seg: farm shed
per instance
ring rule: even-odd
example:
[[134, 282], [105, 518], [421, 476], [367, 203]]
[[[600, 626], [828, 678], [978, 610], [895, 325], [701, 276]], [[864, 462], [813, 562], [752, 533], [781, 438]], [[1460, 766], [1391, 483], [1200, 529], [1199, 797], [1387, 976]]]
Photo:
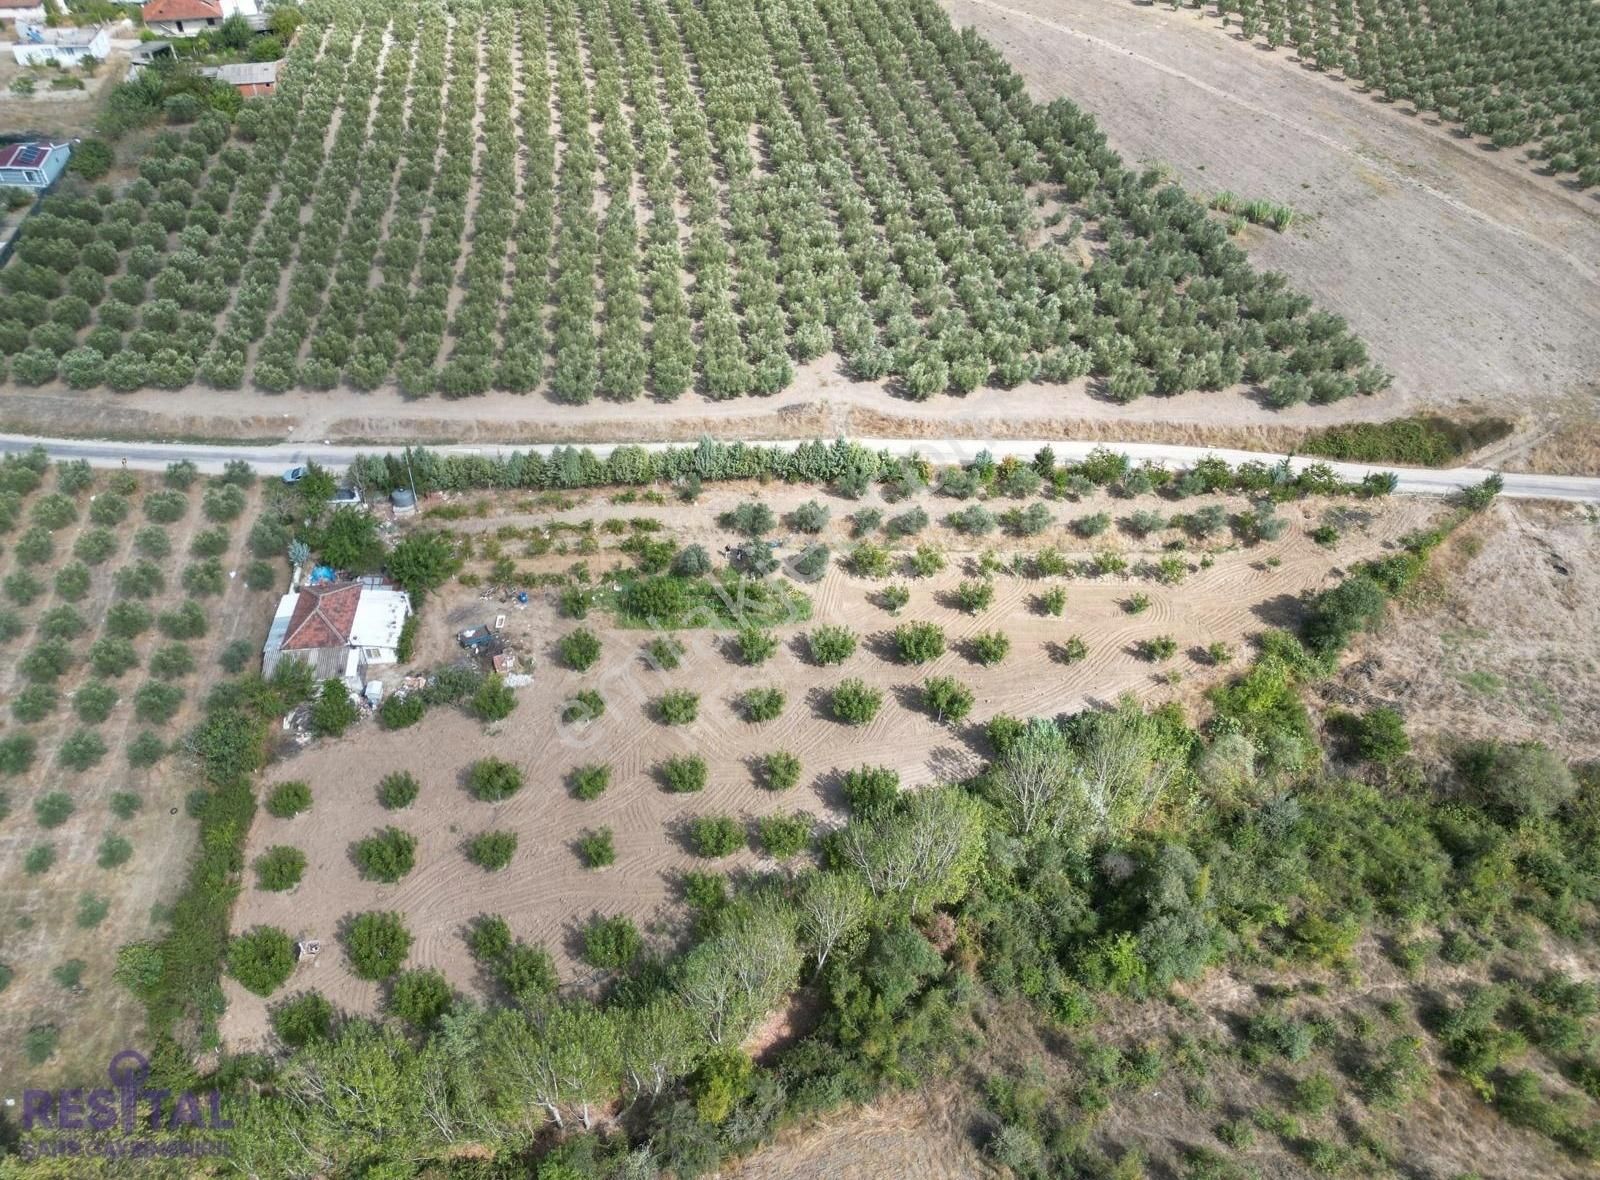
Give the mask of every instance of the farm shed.
[[408, 594], [390, 586], [369, 580], [304, 586], [281, 597], [263, 651], [263, 674], [269, 676], [285, 658], [311, 663], [318, 680], [339, 679], [355, 690], [366, 683], [368, 668], [397, 663], [400, 634], [411, 609]]
[[43, 141], [31, 141], [0, 146], [0, 185], [37, 189], [47, 188], [63, 171], [70, 156], [71, 148], [67, 142], [55, 143]]
[[210, 77], [233, 86], [244, 98], [255, 97], [272, 93], [276, 86], [282, 61], [237, 63], [201, 68], [197, 71], [201, 76]]
[[65, 68], [79, 67], [89, 56], [104, 62], [110, 51], [111, 43], [110, 26], [104, 25], [94, 28], [67, 28], [51, 29], [38, 25], [18, 22], [16, 43], [12, 46], [13, 57], [20, 65], [59, 65]]

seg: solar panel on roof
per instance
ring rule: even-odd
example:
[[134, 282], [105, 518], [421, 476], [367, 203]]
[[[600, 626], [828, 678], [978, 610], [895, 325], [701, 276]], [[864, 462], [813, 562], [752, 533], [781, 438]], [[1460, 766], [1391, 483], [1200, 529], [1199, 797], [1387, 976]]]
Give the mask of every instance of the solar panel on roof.
[[20, 164], [25, 167], [36, 166], [44, 161], [48, 153], [43, 149], [35, 145], [27, 145], [20, 151], [18, 159]]

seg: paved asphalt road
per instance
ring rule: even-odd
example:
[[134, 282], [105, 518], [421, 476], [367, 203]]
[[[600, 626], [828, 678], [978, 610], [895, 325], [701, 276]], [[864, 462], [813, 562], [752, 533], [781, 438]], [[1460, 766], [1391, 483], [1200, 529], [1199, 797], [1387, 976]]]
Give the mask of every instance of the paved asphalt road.
[[[190, 459], [206, 474], [220, 473], [226, 461], [244, 458], [264, 474], [278, 474], [309, 459], [334, 469], [344, 468], [357, 454], [391, 448], [295, 444], [248, 446], [202, 445], [55, 439], [0, 434], [0, 453], [22, 451], [41, 443], [53, 459], [86, 459], [95, 466], [159, 470], [177, 459]], [[861, 439], [862, 444], [897, 454], [917, 453], [941, 465], [968, 461], [985, 448], [998, 459], [1012, 454], [1029, 459], [1041, 446], [1050, 445], [1059, 459], [1080, 459], [1097, 447], [1108, 446], [1135, 459], [1182, 466], [1211, 453], [1235, 464], [1249, 460], [1278, 463], [1284, 456], [1258, 452], [1140, 443], [1111, 444], [1054, 440], [941, 440]], [[1425, 469], [1346, 463], [1330, 464], [1345, 479], [1358, 480], [1372, 471], [1394, 470], [1399, 477], [1399, 492], [1444, 495], [1482, 481], [1491, 472], [1477, 468]], [[1508, 473], [1503, 473], [1503, 495], [1514, 498], [1600, 503], [1600, 478]], [[494, 455], [520, 450], [550, 454], [556, 444], [536, 444], [523, 447], [458, 445], [430, 448], [442, 452]], [[592, 444], [589, 449], [603, 457], [619, 444]], [[1297, 468], [1318, 460], [1296, 456], [1289, 461]], [[793, 447], [803, 439], [762, 444]], [[664, 449], [669, 443], [641, 444], [648, 450]]]

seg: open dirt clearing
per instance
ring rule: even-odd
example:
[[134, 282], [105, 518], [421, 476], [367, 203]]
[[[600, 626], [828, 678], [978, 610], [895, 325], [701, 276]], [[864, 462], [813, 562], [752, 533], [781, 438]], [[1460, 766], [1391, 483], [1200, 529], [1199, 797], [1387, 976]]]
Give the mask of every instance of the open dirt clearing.
[[1593, 623], [1600, 614], [1600, 522], [1591, 512], [1501, 502], [1451, 542], [1412, 606], [1400, 610], [1381, 634], [1359, 642], [1333, 696], [1392, 705], [1402, 711], [1412, 734], [1493, 736], [1512, 741], [1538, 739], [1578, 761], [1600, 758], [1600, 638]]
[[1343, 314], [1397, 380], [1389, 393], [1353, 404], [1360, 414], [1381, 403], [1392, 413], [1470, 401], [1542, 419], [1574, 410], [1592, 412], [1600, 344], [1600, 203], [1532, 174], [1518, 152], [1498, 154], [1430, 125], [1407, 104], [1386, 104], [1345, 84], [1301, 68], [1286, 50], [1273, 53], [1243, 45], [1209, 15], [1103, 0], [944, 0], [957, 26], [973, 26], [1003, 52], [1041, 102], [1064, 95], [1093, 114], [1126, 160], [1164, 163], [1196, 194], [1223, 190], [1289, 204], [1301, 215], [1287, 234], [1248, 230], [1248, 251], [1257, 265], [1282, 271], [1321, 306]]
[[[1317, 499], [1282, 506], [1291, 528], [1279, 541], [1246, 548], [1217, 540], [1214, 564], [1173, 587], [1130, 576], [1066, 579], [996, 578], [994, 605], [973, 617], [948, 600], [982, 546], [933, 526], [916, 539], [942, 545], [950, 567], [913, 583], [911, 601], [896, 620], [873, 601], [885, 583], [852, 578], [836, 565], [810, 588], [812, 620], [776, 628], [783, 645], [763, 667], [746, 668], [729, 655], [726, 632], [679, 631], [688, 650], [678, 670], [653, 670], [641, 659], [649, 631], [621, 629], [597, 611], [584, 623], [604, 641], [599, 663], [582, 675], [555, 665], [554, 642], [576, 624], [556, 617], [552, 593], [534, 593], [526, 610], [480, 599], [476, 590], [452, 585], [426, 607], [419, 667], [451, 657], [453, 631], [507, 613], [507, 632], [537, 668], [510, 718], [488, 729], [456, 710], [436, 710], [414, 728], [388, 733], [367, 722], [340, 741], [315, 745], [273, 767], [271, 781], [306, 780], [313, 790], [313, 808], [290, 821], [259, 814], [246, 859], [277, 843], [301, 847], [310, 862], [300, 887], [284, 895], [247, 888], [233, 916], [236, 930], [262, 923], [323, 940], [325, 950], [278, 994], [314, 987], [346, 1010], [372, 1011], [382, 992], [352, 976], [334, 938], [342, 917], [369, 909], [402, 910], [415, 939], [409, 966], [437, 966], [462, 990], [479, 984], [461, 932], [478, 913], [502, 913], [518, 936], [547, 945], [565, 981], [584, 977], [572, 951], [575, 928], [592, 914], [627, 913], [665, 942], [677, 931], [676, 876], [692, 868], [740, 869], [772, 864], [747, 850], [715, 863], [696, 858], [682, 844], [684, 822], [707, 812], [741, 817], [800, 811], [827, 825], [841, 818], [840, 773], [863, 764], [890, 765], [910, 787], [960, 777], [976, 769], [987, 752], [980, 725], [996, 714], [1050, 715], [1114, 701], [1122, 693], [1194, 704], [1219, 671], [1208, 666], [1202, 649], [1221, 640], [1242, 651], [1249, 635], [1293, 620], [1300, 593], [1325, 586], [1353, 561], [1377, 554], [1439, 509], [1418, 499], [1343, 504], [1365, 517], [1330, 551], [1308, 537], [1330, 505]], [[713, 523], [716, 514], [755, 494], [780, 514], [817, 495], [812, 488], [720, 486], [691, 508], [586, 500], [557, 514], [565, 520], [652, 517], [669, 523], [673, 540], [718, 550], [732, 538]], [[1131, 504], [1097, 495], [1078, 504], [1053, 504], [1058, 523], [1026, 543], [989, 537], [1003, 557], [1053, 544], [1074, 560], [1108, 548], [1125, 550], [1131, 567], [1161, 554], [1161, 537], [1135, 543], [1115, 529], [1086, 543], [1067, 531], [1066, 521], [1103, 511], [1122, 517]], [[350, 855], [351, 843], [391, 823], [417, 836], [416, 869], [394, 886], [363, 881]], [[469, 763], [490, 754], [522, 765], [528, 785], [500, 804], [474, 802], [461, 784]], [[977, 694], [971, 720], [962, 727], [938, 726], [917, 701], [924, 680], [954, 675]], [[928, 620], [945, 628], [949, 651], [921, 668], [896, 663], [886, 645], [896, 622]], [[847, 677], [860, 677], [885, 694], [875, 721], [855, 729], [829, 719], [822, 694]], [[846, 624], [861, 636], [860, 650], [840, 667], [814, 668], [804, 655], [804, 632], [824, 623]], [[517, 501], [468, 496], [466, 530], [485, 533], [553, 518]], [[230, 1008], [222, 1028], [231, 1045], [255, 1044], [265, 1029], [266, 1003], [227, 981]], [[489, 875], [465, 860], [461, 845], [482, 830], [516, 830], [520, 846], [509, 868]], [[699, 794], [670, 795], [652, 774], [662, 758], [693, 752], [707, 759], [710, 784]], [[797, 788], [773, 793], [755, 785], [754, 759], [779, 748], [797, 754], [804, 768]], [[781, 718], [757, 726], [736, 716], [732, 700], [748, 687], [783, 687], [789, 703]], [[653, 720], [649, 702], [670, 688], [701, 693], [698, 721], [670, 729]], [[615, 831], [616, 864], [598, 873], [581, 867], [572, 845], [584, 830], [606, 826]], [[421, 781], [421, 796], [407, 811], [385, 812], [374, 795], [381, 776], [405, 768]], [[581, 803], [565, 787], [571, 769], [602, 760], [612, 767], [612, 786], [599, 800]], [[591, 687], [607, 702], [604, 716], [582, 729], [559, 724], [562, 702]], [[1012, 639], [1009, 657], [986, 669], [971, 656], [971, 637], [998, 628]], [[838, 555], [845, 547], [846, 514], [864, 504], [818, 496], [831, 504], [834, 518], [824, 537]], [[1179, 642], [1177, 656], [1157, 665], [1136, 654], [1135, 643], [1166, 633]], [[1034, 598], [1054, 583], [1068, 591], [1064, 618], [1039, 612]], [[1077, 634], [1088, 643], [1086, 659], [1060, 663], [1056, 645]], [[521, 565], [525, 573], [565, 570], [574, 558], [552, 554]], [[924, 499], [936, 520], [960, 505], [953, 499]], [[1137, 591], [1149, 595], [1148, 610], [1130, 614], [1124, 604]], [[614, 565], [608, 550], [584, 559], [597, 571]]]

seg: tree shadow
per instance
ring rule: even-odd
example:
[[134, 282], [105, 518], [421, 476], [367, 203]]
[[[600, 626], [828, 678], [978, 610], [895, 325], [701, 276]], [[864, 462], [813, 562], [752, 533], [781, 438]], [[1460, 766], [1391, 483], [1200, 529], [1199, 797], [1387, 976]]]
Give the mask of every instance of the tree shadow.
[[1282, 628], [1293, 628], [1304, 617], [1305, 609], [1298, 596], [1285, 593], [1277, 595], [1254, 604], [1250, 608], [1253, 615], [1269, 627]]

